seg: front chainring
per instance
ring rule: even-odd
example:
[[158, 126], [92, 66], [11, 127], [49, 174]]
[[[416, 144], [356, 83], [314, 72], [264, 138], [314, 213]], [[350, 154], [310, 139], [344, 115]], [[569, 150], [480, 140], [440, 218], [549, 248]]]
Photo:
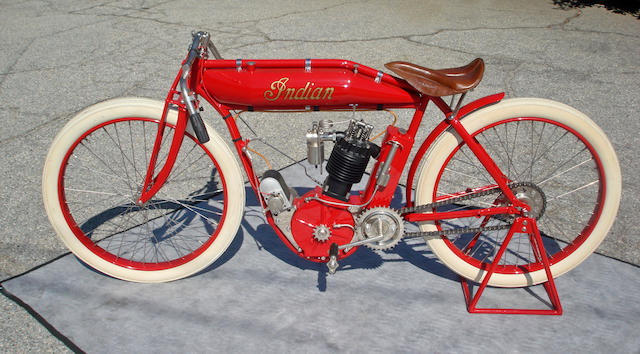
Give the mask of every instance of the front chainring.
[[402, 238], [404, 234], [404, 221], [401, 215], [393, 209], [385, 207], [375, 207], [367, 210], [359, 216], [357, 222], [356, 235], [359, 240], [364, 240], [377, 238], [378, 240], [363, 244], [373, 250], [387, 250], [396, 246]]

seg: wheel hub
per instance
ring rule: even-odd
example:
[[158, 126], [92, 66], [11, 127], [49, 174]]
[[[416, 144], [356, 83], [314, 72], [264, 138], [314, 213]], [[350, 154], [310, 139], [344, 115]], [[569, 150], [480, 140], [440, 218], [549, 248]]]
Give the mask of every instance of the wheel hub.
[[[511, 189], [512, 192], [517, 199], [522, 202], [527, 204], [530, 208], [529, 215], [535, 219], [541, 218], [546, 209], [546, 196], [540, 187], [532, 183], [523, 183]], [[505, 205], [509, 204], [508, 200], [503, 193], [499, 198], [499, 203]]]

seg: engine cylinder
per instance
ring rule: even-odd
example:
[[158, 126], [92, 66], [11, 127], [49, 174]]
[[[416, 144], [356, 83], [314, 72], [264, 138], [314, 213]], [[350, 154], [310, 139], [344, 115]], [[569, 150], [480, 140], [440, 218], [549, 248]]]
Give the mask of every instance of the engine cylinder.
[[326, 168], [328, 175], [323, 185], [323, 193], [334, 198], [347, 201], [349, 193], [353, 184], [360, 182], [365, 171], [370, 157], [377, 156], [379, 149], [377, 146], [366, 141], [341, 138], [337, 140], [327, 164]]

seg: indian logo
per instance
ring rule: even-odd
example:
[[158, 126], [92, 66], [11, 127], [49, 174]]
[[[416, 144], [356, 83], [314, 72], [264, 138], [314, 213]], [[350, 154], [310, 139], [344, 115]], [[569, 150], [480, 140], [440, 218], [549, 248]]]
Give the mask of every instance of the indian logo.
[[304, 87], [296, 88], [288, 88], [286, 84], [290, 80], [286, 76], [280, 79], [271, 83], [270, 88], [264, 92], [264, 98], [269, 101], [274, 101], [278, 99], [289, 100], [331, 100], [334, 89], [333, 87], [312, 87], [316, 84], [308, 81]]

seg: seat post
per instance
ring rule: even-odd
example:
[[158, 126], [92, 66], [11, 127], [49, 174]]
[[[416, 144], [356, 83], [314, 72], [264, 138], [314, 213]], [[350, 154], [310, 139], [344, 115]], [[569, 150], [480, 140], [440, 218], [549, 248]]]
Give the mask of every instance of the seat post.
[[455, 118], [461, 106], [462, 102], [466, 95], [466, 92], [463, 92], [460, 96], [456, 105], [454, 109], [453, 107], [453, 103], [455, 99], [455, 95], [452, 96], [450, 107], [452, 110], [451, 114], [448, 117], [449, 120], [451, 120]]

